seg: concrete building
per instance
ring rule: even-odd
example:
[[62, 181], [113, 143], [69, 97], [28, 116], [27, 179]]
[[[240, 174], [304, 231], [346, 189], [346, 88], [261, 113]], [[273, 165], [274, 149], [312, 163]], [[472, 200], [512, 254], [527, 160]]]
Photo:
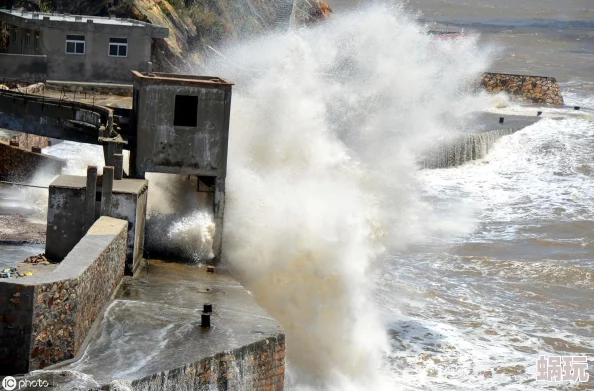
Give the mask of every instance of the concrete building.
[[169, 32], [167, 28], [129, 19], [53, 14], [8, 10], [0, 10], [0, 21], [9, 25], [9, 36], [8, 53], [0, 54], [0, 77], [23, 79], [80, 81], [94, 82], [131, 82], [133, 78], [131, 70], [147, 71], [151, 56], [152, 39], [168, 37]]
[[134, 72], [134, 95], [132, 115], [132, 121], [136, 129], [136, 145], [132, 145], [131, 170], [134, 176], [144, 178], [145, 172], [154, 172], [198, 176], [198, 191], [205, 194], [205, 202], [212, 204], [216, 227], [213, 249], [216, 259], [220, 257], [225, 197], [225, 180], [226, 176], [232, 87], [232, 83], [218, 77]]
[[[48, 258], [56, 262], [62, 262], [87, 232], [85, 218], [87, 202], [86, 196], [87, 190], [87, 178], [83, 176], [61, 175], [50, 184], [49, 190], [47, 222], [46, 245], [45, 252]], [[126, 271], [130, 275], [139, 267], [144, 243], [144, 234], [147, 205], [148, 181], [135, 179], [113, 180], [112, 195], [110, 199], [109, 217], [120, 219], [128, 222], [126, 260]], [[95, 188], [95, 194], [91, 195], [92, 199], [91, 204], [94, 210], [93, 222], [101, 217], [102, 213], [101, 209], [103, 194], [101, 185]]]

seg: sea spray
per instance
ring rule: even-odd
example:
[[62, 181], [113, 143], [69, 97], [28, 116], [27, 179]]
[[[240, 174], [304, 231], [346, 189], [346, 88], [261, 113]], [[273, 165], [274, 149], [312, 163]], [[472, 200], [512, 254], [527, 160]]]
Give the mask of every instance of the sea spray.
[[148, 212], [145, 246], [149, 257], [158, 256], [178, 258], [178, 260], [198, 262], [213, 258], [213, 244], [215, 228], [211, 196], [204, 193], [197, 193], [197, 177], [178, 175], [151, 173], [147, 173], [146, 177], [149, 181]]
[[287, 336], [287, 356], [292, 387], [349, 389], [394, 389], [381, 374], [383, 352], [388, 348], [384, 327], [371, 296], [370, 275], [386, 249], [403, 249], [441, 231], [441, 224], [432, 219], [431, 208], [419, 200], [414, 177], [419, 156], [431, 146], [434, 138], [458, 131], [478, 106], [474, 85], [486, 65], [486, 55], [477, 51], [475, 39], [435, 41], [400, 8], [376, 5], [358, 12], [336, 17], [316, 27], [272, 35], [223, 50], [225, 58], [210, 64], [212, 71], [235, 82], [230, 145], [225, 224], [224, 257], [256, 299], [282, 324]]

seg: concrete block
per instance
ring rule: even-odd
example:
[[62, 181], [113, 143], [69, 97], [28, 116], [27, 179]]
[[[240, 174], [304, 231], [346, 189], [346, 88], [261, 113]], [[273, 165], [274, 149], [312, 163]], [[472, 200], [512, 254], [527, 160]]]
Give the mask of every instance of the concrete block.
[[[62, 261], [85, 234], [85, 210], [85, 196], [87, 181], [86, 177], [65, 175], [59, 177], [50, 185], [48, 211], [48, 223], [46, 249], [46, 253], [49, 259], [56, 261]], [[147, 205], [148, 181], [136, 179], [125, 179], [118, 181], [113, 181], [111, 201], [109, 216], [115, 218], [124, 220], [128, 222], [128, 232], [126, 270], [129, 274], [138, 267], [142, 255], [144, 244], [144, 233]], [[95, 207], [95, 218], [100, 217], [102, 187], [98, 186], [96, 190]]]

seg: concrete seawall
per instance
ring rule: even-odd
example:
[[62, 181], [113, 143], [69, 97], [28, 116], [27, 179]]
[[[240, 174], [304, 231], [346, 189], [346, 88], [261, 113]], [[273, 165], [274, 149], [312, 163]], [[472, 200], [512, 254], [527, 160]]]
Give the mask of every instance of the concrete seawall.
[[81, 347], [94, 321], [111, 299], [124, 275], [124, 267], [126, 258], [127, 222], [103, 216], [93, 226], [86, 235], [55, 270], [51, 273], [28, 277], [0, 280], [0, 375], [12, 375], [42, 368], [74, 357]]
[[[84, 351], [80, 351], [74, 360], [49, 367], [43, 371], [26, 375], [25, 379], [47, 380], [55, 390], [136, 390], [141, 391], [216, 390], [282, 391], [285, 386], [285, 336], [281, 327], [226, 270], [217, 269], [212, 273], [204, 266], [193, 266], [152, 260], [133, 278], [125, 278], [119, 293], [106, 310], [101, 320], [94, 327]], [[205, 326], [200, 319], [205, 313], [209, 313], [209, 326]], [[203, 312], [206, 302], [210, 307], [210, 312]]]
[[482, 87], [487, 91], [491, 93], [505, 92], [513, 97], [517, 97], [532, 103], [558, 105], [563, 105], [564, 102], [562, 94], [556, 79], [552, 77], [536, 76], [521, 75], [498, 73], [484, 73], [481, 82]]
[[436, 142], [434, 147], [428, 151], [420, 163], [420, 167], [428, 169], [445, 168], [458, 166], [473, 160], [477, 160], [485, 158], [494, 145], [501, 137], [512, 134], [539, 121], [540, 117], [516, 116], [508, 116], [503, 118], [503, 123], [499, 123], [500, 117], [494, 114], [483, 113], [478, 119], [474, 131], [459, 134]]
[[41, 169], [50, 174], [59, 174], [66, 165], [67, 162], [65, 160], [19, 148], [20, 147], [10, 146], [7, 142], [0, 141], [0, 180], [22, 182], [26, 182], [32, 179], [38, 170]]

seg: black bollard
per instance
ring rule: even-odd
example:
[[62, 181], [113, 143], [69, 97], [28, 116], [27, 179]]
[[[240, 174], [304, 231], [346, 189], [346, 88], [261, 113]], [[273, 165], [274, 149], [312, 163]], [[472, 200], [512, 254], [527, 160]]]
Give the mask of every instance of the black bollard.
[[502, 124], [504, 123], [504, 117], [500, 117], [499, 119], [499, 123]]
[[537, 114], [537, 116], [541, 116], [543, 112], [542, 111], [538, 111]]
[[202, 313], [201, 318], [201, 327], [204, 328], [210, 328], [211, 325], [210, 320], [210, 313]]
[[204, 304], [203, 308], [203, 312], [206, 313], [211, 313], [213, 312], [213, 308], [212, 304]]
[[580, 106], [574, 106], [574, 110], [580, 110]]

